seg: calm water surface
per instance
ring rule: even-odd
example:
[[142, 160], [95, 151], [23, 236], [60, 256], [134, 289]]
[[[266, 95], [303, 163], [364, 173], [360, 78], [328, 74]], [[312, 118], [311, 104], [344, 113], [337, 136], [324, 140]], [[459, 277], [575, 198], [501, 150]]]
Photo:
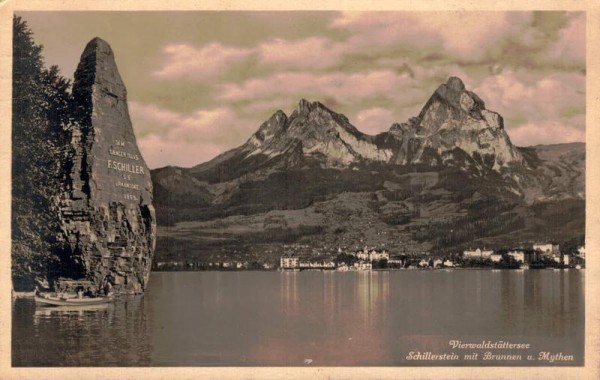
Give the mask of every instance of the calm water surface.
[[[543, 270], [516, 271], [468, 270], [428, 271], [308, 272], [152, 272], [149, 288], [143, 297], [125, 297], [108, 306], [86, 310], [66, 310], [36, 307], [32, 299], [18, 299], [13, 302], [12, 366], [302, 366], [305, 359], [312, 359], [315, 366], [503, 365], [582, 365], [584, 333], [584, 272]], [[540, 351], [573, 355], [574, 361], [565, 362], [485, 361], [480, 358], [484, 350], [452, 349], [447, 342], [454, 339], [474, 344], [485, 340], [532, 344], [530, 349], [522, 352], [495, 350], [496, 354], [533, 354], [536, 358]], [[480, 357], [471, 361], [422, 361], [406, 360], [410, 351], [464, 355], [480, 351]]]

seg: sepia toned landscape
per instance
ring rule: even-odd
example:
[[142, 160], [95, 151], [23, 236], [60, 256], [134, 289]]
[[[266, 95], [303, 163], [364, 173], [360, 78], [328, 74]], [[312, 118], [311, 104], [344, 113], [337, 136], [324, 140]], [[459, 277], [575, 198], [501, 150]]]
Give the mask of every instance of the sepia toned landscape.
[[[585, 12], [516, 12], [19, 12], [13, 16], [12, 218], [12, 362], [15, 367], [148, 366], [582, 366], [584, 362], [584, 285], [586, 265]], [[51, 27], [55, 21], [64, 27], [58, 32]]]

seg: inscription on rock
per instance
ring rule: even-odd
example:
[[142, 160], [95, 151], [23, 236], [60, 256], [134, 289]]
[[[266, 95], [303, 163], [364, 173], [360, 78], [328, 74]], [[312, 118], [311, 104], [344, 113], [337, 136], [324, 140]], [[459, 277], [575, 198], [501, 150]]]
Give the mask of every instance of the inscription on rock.
[[[141, 190], [141, 185], [138, 180], [143, 180], [146, 172], [143, 165], [140, 164], [138, 154], [132, 151], [131, 145], [135, 146], [135, 143], [121, 140], [114, 140], [114, 145], [110, 147], [108, 153], [112, 156], [117, 156], [115, 158], [107, 160], [107, 167], [110, 175], [114, 177], [113, 183], [116, 187], [133, 190]], [[137, 195], [129, 192], [123, 192], [123, 199], [127, 201], [139, 201]], [[120, 148], [115, 148], [115, 146]], [[128, 151], [123, 150], [128, 149]]]

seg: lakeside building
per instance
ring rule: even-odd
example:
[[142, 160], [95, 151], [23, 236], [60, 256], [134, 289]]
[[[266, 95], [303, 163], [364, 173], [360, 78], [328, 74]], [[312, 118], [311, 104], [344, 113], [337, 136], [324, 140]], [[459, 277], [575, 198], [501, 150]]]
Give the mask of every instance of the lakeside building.
[[543, 254], [548, 256], [558, 254], [560, 254], [560, 249], [558, 244], [548, 243], [537, 243], [533, 245], [533, 251], [542, 253]]
[[372, 264], [369, 262], [364, 261], [354, 262], [354, 268], [357, 270], [371, 270], [372, 268]]
[[319, 262], [305, 261], [299, 261], [298, 267], [301, 269], [335, 269], [336, 265], [335, 266], [335, 262], [329, 261], [330, 262], [323, 261]]
[[526, 259], [525, 256], [525, 252], [522, 250], [513, 250], [508, 252], [508, 256], [512, 257], [516, 262], [521, 263], [525, 263]]
[[444, 267], [448, 267], [451, 268], [455, 266], [454, 262], [448, 259], [444, 261], [443, 264]]
[[387, 260], [389, 261], [390, 256], [388, 252], [385, 249], [380, 252], [379, 252], [375, 250], [371, 251], [369, 255], [369, 259], [370, 261]]
[[388, 264], [391, 265], [404, 265], [404, 260], [400, 257], [390, 257], [388, 260]]
[[572, 265], [576, 268], [580, 269], [585, 268], [586, 255], [584, 246], [578, 248], [578, 250], [577, 254], [573, 255], [573, 256], [570, 261]]
[[552, 256], [552, 260], [557, 263], [565, 266], [569, 266], [570, 264], [570, 256], [568, 255], [559, 254], [555, 254]]
[[489, 257], [492, 262], [497, 263], [501, 262], [503, 257], [501, 254], [493, 253], [495, 254], [491, 254]]
[[290, 256], [284, 256], [280, 258], [280, 267], [283, 269], [295, 269], [299, 268], [299, 258], [292, 255]]
[[369, 253], [367, 248], [366, 247], [361, 251], [357, 251], [355, 255], [358, 260], [368, 260], [369, 258]]
[[466, 258], [488, 259], [494, 252], [493, 250], [489, 250], [477, 248], [476, 250], [468, 249], [470, 250], [465, 250], [463, 253], [463, 257]]
[[355, 256], [360, 260], [368, 261], [389, 260], [390, 256], [388, 252], [384, 249], [381, 251], [373, 250], [369, 251], [367, 247], [366, 247], [361, 251], [356, 252]]

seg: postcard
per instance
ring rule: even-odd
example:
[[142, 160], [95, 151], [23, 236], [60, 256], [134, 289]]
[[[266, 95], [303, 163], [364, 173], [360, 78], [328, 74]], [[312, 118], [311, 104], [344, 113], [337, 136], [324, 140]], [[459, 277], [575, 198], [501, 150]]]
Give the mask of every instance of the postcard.
[[88, 376], [214, 378], [595, 378], [598, 365], [596, 198], [598, 175], [594, 121], [597, 116], [599, 7], [591, 2], [533, 2], [523, 5], [462, 2], [458, 5], [349, 2], [328, 5], [316, 3], [195, 2], [61, 2], [7, 1], [1, 6], [2, 108], [2, 243], [2, 373], [11, 378], [36, 378], [51, 373], [61, 378]]

